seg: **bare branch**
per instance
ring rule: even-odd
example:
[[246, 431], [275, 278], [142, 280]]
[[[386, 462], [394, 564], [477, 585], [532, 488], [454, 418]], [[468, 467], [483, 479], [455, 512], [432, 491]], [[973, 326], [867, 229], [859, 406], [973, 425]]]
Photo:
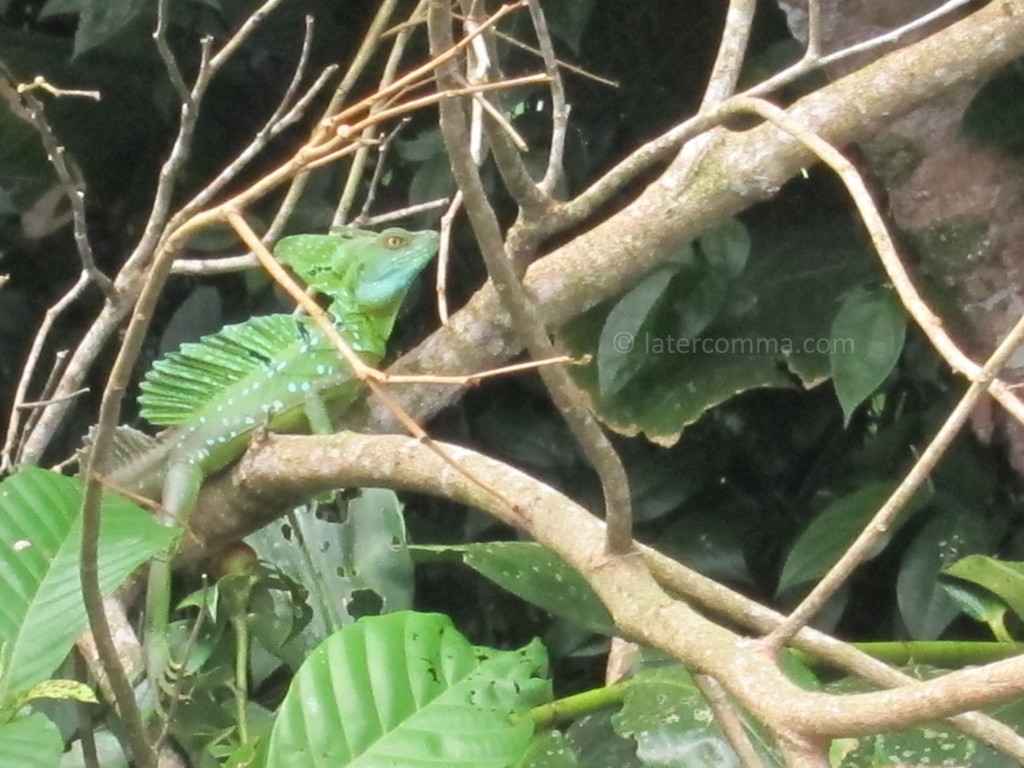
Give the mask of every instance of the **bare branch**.
[[[450, 157], [454, 177], [464, 197], [464, 204], [491, 279], [519, 336], [534, 358], [549, 358], [557, 355], [532, 299], [526, 293], [505, 249], [496, 217], [487, 200], [477, 168], [469, 152], [468, 133], [464, 114], [459, 102], [447, 100], [441, 103], [441, 128]], [[632, 510], [627, 478], [623, 467], [610, 442], [590, 410], [582, 393], [565, 371], [555, 368], [541, 369], [541, 376], [548, 390], [586, 456], [599, 475], [605, 500], [605, 514], [609, 528], [608, 551], [617, 554], [628, 552], [632, 546]], [[432, 50], [452, 49], [450, 11], [441, 4], [433, 4], [428, 15]], [[445, 62], [438, 67], [438, 82], [443, 90], [458, 80], [453, 63]]]

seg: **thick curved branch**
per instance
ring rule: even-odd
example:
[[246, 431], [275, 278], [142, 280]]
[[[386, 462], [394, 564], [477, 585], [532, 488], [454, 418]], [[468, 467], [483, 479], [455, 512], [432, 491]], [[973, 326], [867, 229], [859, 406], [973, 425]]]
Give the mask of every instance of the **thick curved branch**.
[[[757, 644], [717, 625], [681, 601], [669, 597], [651, 575], [660, 556], [648, 550], [635, 557], [609, 557], [604, 549], [605, 525], [577, 504], [526, 474], [456, 445], [444, 446], [458, 461], [502, 488], [517, 501], [517, 515], [445, 463], [417, 440], [394, 436], [370, 436], [346, 433], [316, 437], [270, 436], [254, 447], [231, 473], [232, 492], [243, 494], [267, 508], [283, 508], [298, 499], [336, 487], [379, 486], [434, 494], [477, 507], [525, 531], [580, 572], [601, 597], [624, 635], [673, 654], [693, 669], [716, 677], [780, 738], [795, 741], [874, 733], [979, 708], [1024, 692], [1024, 657], [1014, 658], [885, 691], [844, 696], [808, 692], [791, 683], [761, 650]], [[1000, 747], [1022, 755], [1021, 741], [1004, 733]], [[192, 535], [207, 537], [211, 531], [197, 528]]]

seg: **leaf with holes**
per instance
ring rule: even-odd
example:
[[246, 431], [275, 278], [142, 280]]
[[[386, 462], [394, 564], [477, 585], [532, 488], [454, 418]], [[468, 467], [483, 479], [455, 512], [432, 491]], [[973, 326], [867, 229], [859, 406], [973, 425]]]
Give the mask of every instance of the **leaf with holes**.
[[501, 651], [472, 646], [443, 615], [402, 612], [364, 619], [335, 633], [313, 652], [296, 675], [283, 702], [267, 748], [266, 768], [287, 768], [400, 765], [409, 768], [443, 765], [453, 768], [505, 768], [523, 757], [534, 732], [531, 720], [513, 716], [551, 698], [550, 683], [541, 677], [546, 667], [546, 653], [537, 641], [518, 651]]

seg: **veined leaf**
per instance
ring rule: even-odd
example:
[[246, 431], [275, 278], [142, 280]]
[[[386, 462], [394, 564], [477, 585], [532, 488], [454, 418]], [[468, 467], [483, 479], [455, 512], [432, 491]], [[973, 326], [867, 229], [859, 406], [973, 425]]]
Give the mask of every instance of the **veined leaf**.
[[442, 558], [452, 553], [467, 565], [508, 591], [556, 616], [569, 620], [593, 632], [609, 635], [614, 634], [614, 624], [605, 607], [584, 579], [555, 554], [537, 544], [528, 542], [490, 542], [443, 546], [415, 546], [410, 548], [415, 554], [422, 553]]
[[[877, 512], [895, 488], [895, 483], [883, 482], [868, 485], [834, 500], [810, 523], [797, 540], [785, 561], [778, 588], [780, 594], [793, 587], [816, 579], [827, 572]], [[920, 490], [904, 509], [898, 523], [890, 528], [889, 534], [880, 542], [879, 551], [887, 544], [889, 539], [902, 523], [927, 503], [928, 495]]]
[[51, 768], [58, 764], [63, 748], [63, 739], [57, 726], [43, 714], [36, 712], [8, 723], [0, 725], [0, 764], [6, 767], [17, 768]]
[[878, 388], [896, 365], [904, 344], [906, 321], [902, 306], [893, 292], [885, 288], [860, 288], [848, 294], [832, 325], [830, 356], [831, 371], [837, 395], [844, 413], [844, 421], [848, 423], [853, 411]]
[[[83, 482], [38, 468], [30, 467], [0, 483], [0, 594], [0, 645], [6, 645], [7, 676], [0, 686], [7, 693], [22, 691], [48, 677], [67, 655], [77, 637], [85, 630], [87, 622], [80, 586], [79, 555], [81, 532], [79, 515]], [[172, 543], [178, 531], [160, 525], [141, 509], [118, 496], [104, 496], [99, 549], [100, 586], [105, 595], [112, 593], [137, 566]]]
[[550, 698], [550, 684], [541, 678], [547, 657], [537, 641], [518, 651], [500, 651], [472, 646], [443, 615], [402, 612], [364, 619], [337, 632], [316, 649], [297, 673], [282, 704], [269, 741], [266, 768], [341, 767], [399, 765], [404, 768], [429, 767], [504, 768], [520, 760], [534, 732], [531, 720], [511, 717]]
[[675, 268], [662, 268], [653, 272], [620, 299], [609, 313], [602, 328], [598, 343], [597, 362], [599, 388], [603, 397], [610, 397], [619, 391], [638, 371], [647, 355], [645, 350], [641, 333], [650, 316], [658, 307], [667, 287], [675, 272]]
[[976, 509], [959, 505], [938, 494], [934, 505], [945, 507], [935, 515], [916, 533], [901, 562], [897, 583], [897, 597], [900, 613], [912, 637], [919, 640], [935, 640], [960, 611], [938, 579], [941, 569], [967, 554], [986, 550], [995, 543], [995, 537], [987, 520], [980, 518]]

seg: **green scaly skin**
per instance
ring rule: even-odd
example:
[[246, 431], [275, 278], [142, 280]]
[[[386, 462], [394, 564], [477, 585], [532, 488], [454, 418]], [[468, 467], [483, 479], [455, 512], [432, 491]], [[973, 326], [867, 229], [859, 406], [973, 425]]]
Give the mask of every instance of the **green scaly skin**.
[[[331, 414], [339, 414], [358, 395], [359, 384], [334, 347], [310, 319], [276, 314], [225, 328], [158, 361], [144, 379], [140, 401], [143, 417], [155, 424], [173, 426], [147, 452], [107, 475], [111, 485], [151, 496], [160, 489], [165, 523], [182, 525], [193, 507], [204, 478], [232, 463], [243, 453], [255, 428], [263, 426], [275, 431], [331, 431]], [[301, 235], [282, 239], [274, 253], [315, 290], [331, 298], [328, 313], [336, 327], [365, 362], [375, 366], [382, 358], [399, 309], [409, 287], [437, 252], [439, 236], [434, 231], [412, 232], [394, 228], [377, 233], [349, 228], [337, 235]], [[161, 679], [170, 659], [166, 636], [169, 617], [170, 553], [152, 562], [147, 593], [147, 673], [154, 684]]]

